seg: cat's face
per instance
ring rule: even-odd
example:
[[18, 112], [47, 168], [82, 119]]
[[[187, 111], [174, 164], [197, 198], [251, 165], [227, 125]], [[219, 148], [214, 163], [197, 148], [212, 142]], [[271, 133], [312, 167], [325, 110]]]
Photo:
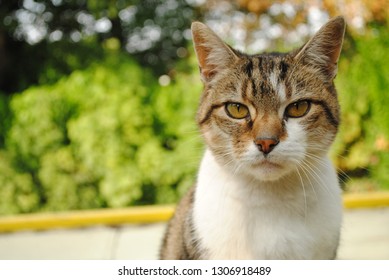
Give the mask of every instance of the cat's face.
[[225, 45], [215, 34], [202, 24], [192, 27], [197, 55], [205, 87], [200, 104], [197, 119], [207, 145], [219, 163], [230, 171], [242, 174], [264, 181], [271, 181], [279, 179], [297, 168], [310, 173], [308, 161], [318, 161], [327, 152], [336, 134], [339, 122], [339, 110], [336, 93], [333, 83], [344, 32], [344, 21], [340, 17], [325, 25], [302, 49], [286, 54], [269, 54], [250, 56], [242, 54]]

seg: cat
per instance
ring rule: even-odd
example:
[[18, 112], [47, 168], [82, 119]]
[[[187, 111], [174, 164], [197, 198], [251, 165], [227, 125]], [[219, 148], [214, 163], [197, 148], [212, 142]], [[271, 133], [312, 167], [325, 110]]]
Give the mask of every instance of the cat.
[[197, 114], [197, 121], [206, 145], [206, 150], [200, 165], [196, 186], [188, 191], [177, 207], [174, 215], [168, 225], [160, 252], [160, 259], [336, 259], [342, 219], [341, 191], [335, 169], [328, 158], [327, 153], [336, 135], [340, 120], [340, 110], [334, 83], [345, 30], [345, 21], [343, 17], [336, 17], [329, 21], [302, 47], [288, 53], [267, 53], [256, 55], [248, 55], [234, 49], [223, 42], [210, 28], [199, 22], [192, 23], [192, 32], [194, 45], [204, 89]]

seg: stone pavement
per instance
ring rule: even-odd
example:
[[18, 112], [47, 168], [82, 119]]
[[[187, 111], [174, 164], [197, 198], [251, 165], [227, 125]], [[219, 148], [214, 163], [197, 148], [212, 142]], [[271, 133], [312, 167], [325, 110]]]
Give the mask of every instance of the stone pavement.
[[[0, 259], [23, 259], [27, 260], [40, 259], [64, 259], [77, 260], [88, 259], [92, 260], [109, 259], [157, 259], [160, 244], [166, 224], [161, 222], [154, 224], [117, 226], [119, 227], [102, 226], [74, 229], [62, 229], [42, 231], [29, 231], [0, 234]], [[389, 260], [389, 208], [368, 208], [362, 209], [345, 210], [341, 242], [338, 254], [338, 259], [384, 259]]]

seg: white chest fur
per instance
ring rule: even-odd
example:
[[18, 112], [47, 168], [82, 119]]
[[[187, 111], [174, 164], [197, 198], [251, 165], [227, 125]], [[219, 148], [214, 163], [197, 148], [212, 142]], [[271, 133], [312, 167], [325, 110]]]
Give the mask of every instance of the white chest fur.
[[194, 225], [201, 243], [206, 250], [208, 259], [326, 259], [333, 258], [338, 243], [341, 220], [341, 197], [336, 174], [328, 159], [323, 159], [326, 164], [319, 165], [315, 176], [303, 173], [292, 174], [274, 183], [268, 183], [249, 180], [227, 172], [218, 165], [211, 153], [207, 151], [203, 159], [199, 173], [194, 205]]

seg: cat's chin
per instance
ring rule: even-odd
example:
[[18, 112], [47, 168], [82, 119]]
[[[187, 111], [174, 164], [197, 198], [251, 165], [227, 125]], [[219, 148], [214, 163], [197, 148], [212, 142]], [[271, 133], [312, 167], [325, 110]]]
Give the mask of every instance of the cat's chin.
[[284, 177], [291, 172], [291, 169], [286, 167], [284, 164], [272, 161], [266, 160], [262, 160], [251, 164], [246, 168], [245, 169], [244, 173], [256, 180], [263, 181], [277, 181]]

